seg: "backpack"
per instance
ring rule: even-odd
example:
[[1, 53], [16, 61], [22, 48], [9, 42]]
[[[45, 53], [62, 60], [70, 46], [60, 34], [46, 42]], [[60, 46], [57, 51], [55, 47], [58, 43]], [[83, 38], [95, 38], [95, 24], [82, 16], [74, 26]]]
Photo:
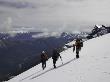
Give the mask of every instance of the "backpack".
[[60, 55], [55, 49], [53, 52], [52, 60], [53, 59], [58, 60], [58, 59]]
[[48, 60], [48, 57], [46, 53], [45, 53], [41, 55], [42, 60]]
[[80, 48], [83, 47], [83, 42], [79, 40], [80, 41], [76, 41], [75, 44], [76, 48]]

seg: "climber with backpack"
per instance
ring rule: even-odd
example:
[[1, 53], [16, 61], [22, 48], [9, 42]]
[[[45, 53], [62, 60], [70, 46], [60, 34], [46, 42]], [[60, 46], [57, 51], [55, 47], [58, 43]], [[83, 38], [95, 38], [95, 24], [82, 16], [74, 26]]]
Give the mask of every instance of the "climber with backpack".
[[57, 50], [56, 48], [55, 50], [54, 48], [52, 57], [53, 61], [53, 65], [55, 69], [56, 67], [56, 62], [60, 56], [61, 61], [62, 59], [58, 51]]
[[79, 58], [79, 52], [83, 46], [83, 43], [82, 39], [77, 38], [75, 44], [73, 44], [73, 50], [74, 52], [76, 48], [76, 58]]
[[41, 56], [42, 67], [43, 71], [46, 67], [46, 61], [48, 60], [48, 56], [46, 52], [44, 51], [42, 51]]

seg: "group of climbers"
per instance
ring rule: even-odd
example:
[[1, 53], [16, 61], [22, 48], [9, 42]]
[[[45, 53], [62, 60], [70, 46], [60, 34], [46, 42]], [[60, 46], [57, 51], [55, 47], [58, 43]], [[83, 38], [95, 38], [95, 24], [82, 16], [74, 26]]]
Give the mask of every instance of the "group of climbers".
[[[75, 44], [73, 44], [73, 53], [76, 49], [76, 58], [79, 58], [79, 52], [83, 46], [83, 42], [82, 39], [78, 39], [80, 38], [76, 39]], [[57, 49], [54, 49], [52, 54], [53, 64], [54, 68], [56, 68], [56, 62], [60, 56], [61, 61], [62, 59], [60, 55], [60, 54]], [[41, 55], [42, 69], [44, 70], [46, 67], [46, 61], [48, 60], [48, 56], [46, 52], [44, 51], [42, 51]]]
[[[46, 67], [46, 61], [48, 60], [48, 56], [46, 52], [44, 51], [42, 51], [41, 56], [42, 69], [44, 70]], [[55, 49], [54, 48], [52, 57], [53, 61], [53, 65], [55, 69], [56, 67], [56, 62], [60, 56], [61, 59], [61, 57], [57, 49]]]

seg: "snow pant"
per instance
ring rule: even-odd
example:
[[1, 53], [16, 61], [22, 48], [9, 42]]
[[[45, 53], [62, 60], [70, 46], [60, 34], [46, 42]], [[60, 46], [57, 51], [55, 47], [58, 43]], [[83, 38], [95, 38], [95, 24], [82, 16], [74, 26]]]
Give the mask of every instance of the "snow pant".
[[42, 69], [44, 70], [46, 67], [46, 61], [42, 61]]
[[56, 63], [57, 59], [53, 59], [53, 65], [55, 69], [56, 67]]
[[76, 58], [79, 58], [79, 53], [80, 49], [76, 49]]

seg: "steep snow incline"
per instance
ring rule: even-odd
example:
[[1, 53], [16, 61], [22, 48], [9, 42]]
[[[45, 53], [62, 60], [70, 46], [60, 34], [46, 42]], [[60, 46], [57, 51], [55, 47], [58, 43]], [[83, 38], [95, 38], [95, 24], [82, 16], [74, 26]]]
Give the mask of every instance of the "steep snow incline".
[[23, 73], [19, 75], [8, 81], [9, 82], [110, 82], [110, 50], [110, 34], [108, 34], [101, 37], [95, 38], [85, 42], [83, 47], [80, 53], [80, 58], [78, 59], [74, 59], [75, 57], [75, 52], [73, 53], [71, 48], [67, 50], [62, 52], [61, 54], [63, 61], [63, 65], [60, 59], [58, 61], [56, 65], [59, 66], [55, 69], [53, 69], [52, 61], [51, 57], [47, 63], [47, 68], [44, 70], [41, 69], [41, 64], [38, 65]]

